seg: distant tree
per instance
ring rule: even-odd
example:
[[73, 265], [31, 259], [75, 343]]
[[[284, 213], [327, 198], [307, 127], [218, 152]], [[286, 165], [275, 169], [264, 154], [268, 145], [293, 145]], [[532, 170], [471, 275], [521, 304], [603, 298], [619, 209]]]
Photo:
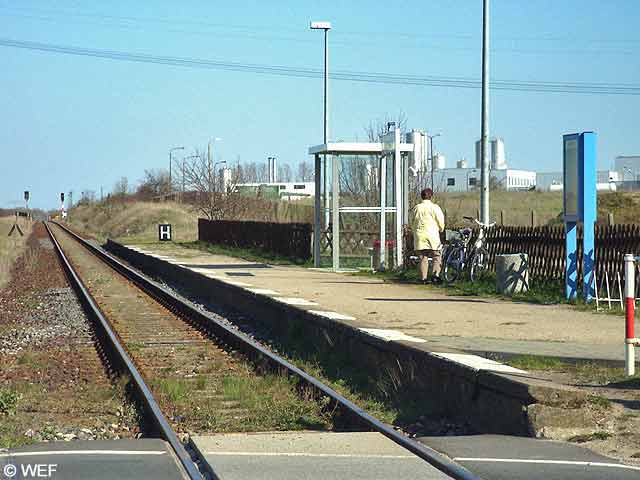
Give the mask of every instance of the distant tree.
[[281, 164], [278, 168], [278, 181], [287, 183], [292, 181], [292, 173], [290, 165], [287, 163], [283, 163], [285, 164]]
[[195, 192], [193, 206], [198, 213], [211, 220], [240, 218], [248, 207], [245, 199], [237, 192], [235, 187], [239, 182], [239, 177], [242, 172], [239, 165], [235, 168], [231, 168], [231, 177], [226, 191], [221, 191], [219, 177], [213, 170], [214, 166], [212, 161], [206, 154], [200, 154], [196, 152], [196, 156], [189, 162], [185, 164], [185, 181], [189, 190]]
[[113, 195], [117, 197], [122, 197], [126, 196], [129, 192], [129, 183], [127, 177], [123, 176], [114, 184], [113, 191]]
[[170, 193], [170, 183], [168, 171], [165, 169], [150, 169], [144, 171], [144, 178], [139, 183], [136, 190], [137, 195], [143, 198], [152, 198], [161, 195], [165, 195]]
[[310, 161], [304, 161], [300, 162], [298, 166], [298, 170], [297, 181], [304, 182], [310, 182], [314, 180], [314, 168]]

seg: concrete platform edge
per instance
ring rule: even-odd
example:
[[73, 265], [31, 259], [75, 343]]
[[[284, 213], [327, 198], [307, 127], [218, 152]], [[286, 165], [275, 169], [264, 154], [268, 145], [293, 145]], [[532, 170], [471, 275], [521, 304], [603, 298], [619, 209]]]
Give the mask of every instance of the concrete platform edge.
[[385, 380], [392, 379], [398, 392], [425, 398], [430, 413], [444, 414], [466, 419], [479, 432], [529, 436], [535, 435], [535, 423], [528, 414], [528, 408], [535, 404], [556, 407], [577, 408], [586, 401], [586, 394], [544, 381], [518, 376], [473, 369], [463, 364], [436, 356], [417, 344], [395, 341], [387, 341], [361, 331], [351, 325], [314, 314], [303, 308], [286, 304], [269, 297], [251, 292], [241, 287], [207, 277], [191, 270], [133, 250], [119, 243], [108, 240], [106, 249], [143, 271], [180, 285], [222, 307], [247, 315], [276, 333], [286, 337], [299, 332], [312, 336], [323, 350], [347, 352], [352, 360], [375, 376]]

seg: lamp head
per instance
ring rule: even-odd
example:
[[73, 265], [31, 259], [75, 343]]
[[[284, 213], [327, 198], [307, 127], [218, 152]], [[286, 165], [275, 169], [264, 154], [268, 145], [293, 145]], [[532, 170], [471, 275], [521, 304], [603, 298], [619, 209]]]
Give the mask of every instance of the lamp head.
[[310, 29], [328, 30], [331, 29], [331, 23], [329, 22], [323, 21], [325, 22], [310, 22]]

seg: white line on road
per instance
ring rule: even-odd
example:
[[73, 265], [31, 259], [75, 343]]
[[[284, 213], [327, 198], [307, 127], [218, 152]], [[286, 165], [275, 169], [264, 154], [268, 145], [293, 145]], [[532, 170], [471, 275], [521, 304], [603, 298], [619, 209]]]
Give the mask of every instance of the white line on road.
[[398, 341], [400, 340], [410, 342], [420, 343], [424, 343], [427, 341], [420, 338], [407, 335], [401, 331], [388, 329], [360, 328], [359, 330], [387, 341]]
[[613, 468], [627, 469], [629, 470], [640, 471], [640, 467], [626, 465], [622, 464], [597, 462], [580, 461], [560, 460], [528, 459], [516, 459], [494, 458], [481, 458], [459, 457], [454, 459], [454, 461], [465, 462], [511, 463], [542, 464], [564, 465], [592, 467]]
[[240, 451], [236, 452], [216, 451], [207, 451], [204, 455], [223, 456], [260, 456], [275, 457], [279, 456], [292, 457], [344, 458], [363, 458], [367, 459], [371, 458], [392, 459], [418, 459], [418, 457], [411, 455], [388, 455], [382, 454], [378, 455], [374, 454], [343, 454], [321, 453], [291, 452], [248, 452]]
[[329, 319], [338, 320], [356, 320], [356, 318], [351, 316], [346, 315], [331, 311], [324, 311], [310, 310], [310, 313], [329, 318]]
[[267, 295], [274, 296], [281, 295], [280, 293], [274, 290], [258, 288], [250, 288], [249, 291], [256, 294]]
[[4, 453], [0, 453], [0, 458], [37, 456], [66, 455], [163, 455], [167, 453], [166, 451], [148, 451], [108, 450], [62, 450], [60, 451], [38, 451], [26, 452]]
[[280, 297], [278, 298], [274, 298], [279, 301], [290, 305], [309, 306], [315, 306], [319, 304], [302, 298], [292, 297]]

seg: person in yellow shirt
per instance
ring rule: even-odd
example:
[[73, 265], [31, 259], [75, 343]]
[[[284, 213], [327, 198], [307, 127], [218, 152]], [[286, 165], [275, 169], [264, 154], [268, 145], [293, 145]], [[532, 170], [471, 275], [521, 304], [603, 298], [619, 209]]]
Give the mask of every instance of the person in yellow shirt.
[[432, 202], [433, 192], [431, 188], [426, 188], [421, 191], [422, 202], [416, 205], [412, 211], [411, 225], [414, 238], [414, 250], [418, 253], [420, 258], [419, 267], [422, 281], [426, 284], [428, 277], [428, 259], [432, 258], [432, 277], [431, 279], [433, 283], [441, 283], [440, 273], [442, 265], [442, 247], [440, 239], [440, 232], [444, 231], [445, 225], [444, 215], [440, 207], [436, 204]]

